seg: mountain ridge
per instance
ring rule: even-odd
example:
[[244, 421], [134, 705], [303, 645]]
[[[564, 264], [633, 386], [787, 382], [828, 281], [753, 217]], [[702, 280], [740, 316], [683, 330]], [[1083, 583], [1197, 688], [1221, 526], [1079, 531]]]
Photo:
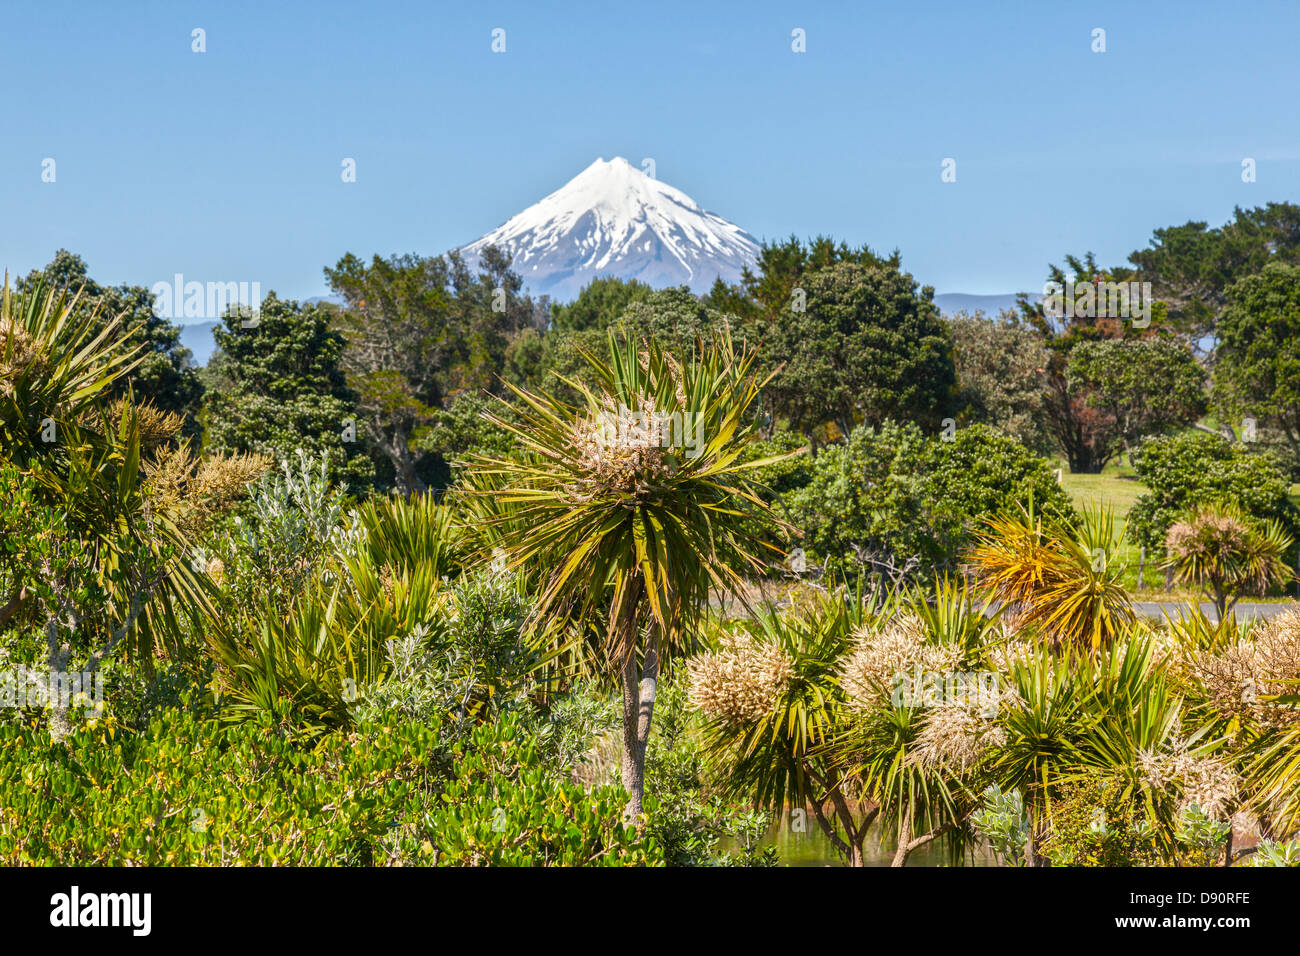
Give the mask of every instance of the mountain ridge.
[[760, 248], [757, 240], [742, 228], [700, 206], [687, 194], [632, 166], [624, 157], [599, 158], [570, 181], [494, 229], [458, 250], [472, 267], [488, 245], [495, 245], [511, 257], [512, 267], [532, 293], [570, 300], [594, 278], [609, 276], [639, 280], [657, 287], [686, 285], [698, 293], [707, 291], [718, 277], [731, 284], [739, 280], [742, 268], [754, 266]]

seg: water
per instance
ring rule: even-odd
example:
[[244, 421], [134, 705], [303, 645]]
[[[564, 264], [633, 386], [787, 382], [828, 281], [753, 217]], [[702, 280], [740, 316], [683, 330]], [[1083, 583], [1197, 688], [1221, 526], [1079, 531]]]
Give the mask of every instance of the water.
[[[836, 851], [811, 813], [807, 813], [801, 832], [799, 821], [794, 813], [788, 813], [772, 823], [762, 843], [775, 847], [783, 865], [796, 867], [827, 866], [845, 866], [844, 860]], [[936, 840], [912, 852], [907, 859], [907, 866], [995, 866], [991, 851], [982, 844], [955, 854], [944, 842]], [[872, 826], [864, 843], [864, 858], [867, 866], [890, 866], [897, 849], [892, 834], [882, 833], [882, 827]]]

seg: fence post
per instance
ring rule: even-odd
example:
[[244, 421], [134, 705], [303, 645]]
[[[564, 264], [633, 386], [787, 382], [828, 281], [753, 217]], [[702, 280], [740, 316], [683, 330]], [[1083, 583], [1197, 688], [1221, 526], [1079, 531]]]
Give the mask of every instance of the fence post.
[[1145, 546], [1140, 547], [1139, 562], [1139, 567], [1137, 581], [1137, 590], [1141, 592], [1143, 585], [1143, 577], [1146, 551]]

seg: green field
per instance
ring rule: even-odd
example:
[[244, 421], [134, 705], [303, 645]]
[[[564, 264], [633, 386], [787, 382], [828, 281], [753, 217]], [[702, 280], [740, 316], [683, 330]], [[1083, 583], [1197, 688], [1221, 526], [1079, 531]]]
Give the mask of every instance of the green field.
[[[1113, 510], [1115, 523], [1122, 525], [1136, 500], [1148, 490], [1136, 477], [1128, 461], [1106, 467], [1101, 474], [1071, 474], [1061, 461], [1061, 484], [1077, 508], [1087, 505], [1103, 504]], [[1163, 572], [1149, 560], [1143, 575], [1142, 596], [1153, 599], [1174, 597], [1192, 599], [1199, 597], [1193, 592], [1177, 589], [1167, 593], [1163, 587]], [[1121, 558], [1127, 565], [1123, 580], [1126, 587], [1133, 591], [1138, 591], [1139, 548], [1128, 541], [1122, 551]], [[1291, 487], [1291, 498], [1300, 506], [1300, 483]]]
[[1139, 496], [1147, 490], [1137, 479], [1117, 473], [1096, 475], [1082, 474], [1077, 475], [1062, 471], [1061, 482], [1076, 507], [1091, 504], [1102, 503], [1115, 510], [1118, 521], [1123, 520]]
[[[1132, 469], [1126, 464], [1109, 466], [1100, 474], [1071, 474], [1062, 462], [1061, 483], [1075, 507], [1104, 505], [1112, 510], [1115, 524], [1122, 526], [1136, 499], [1147, 490], [1132, 474]], [[1123, 580], [1126, 587], [1134, 591], [1138, 591], [1139, 550], [1136, 545], [1126, 541], [1120, 557], [1126, 566]], [[1159, 587], [1161, 597], [1168, 595], [1163, 589], [1163, 572], [1148, 562], [1142, 577], [1142, 592], [1150, 592]]]

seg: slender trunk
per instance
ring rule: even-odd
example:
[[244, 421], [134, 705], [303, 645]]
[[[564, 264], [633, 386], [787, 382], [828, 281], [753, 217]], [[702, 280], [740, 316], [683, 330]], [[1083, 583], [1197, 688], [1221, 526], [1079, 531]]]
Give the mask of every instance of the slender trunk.
[[821, 778], [811, 767], [805, 766], [805, 774], [825, 791], [822, 800], [829, 799], [834, 809], [834, 814], [844, 831], [845, 837], [841, 840], [830, 820], [826, 816], [819, 800], [813, 800], [814, 813], [823, 830], [837, 850], [844, 856], [849, 867], [865, 867], [863, 846], [867, 832], [880, 811], [878, 805], [870, 808], [860, 821], [855, 821], [852, 811], [840, 787], [838, 775], [832, 771], [828, 779]]
[[28, 596], [25, 586], [19, 585], [12, 594], [3, 607], [0, 607], [0, 627], [3, 627], [8, 621], [20, 608]]
[[904, 811], [900, 824], [897, 850], [890, 867], [904, 867], [909, 851], [911, 839], [911, 814]]
[[834, 826], [825, 814], [819, 800], [813, 800], [812, 805], [815, 817], [824, 834], [839, 853], [852, 863], [852, 851], [850, 845], [838, 835]]
[[[63, 694], [61, 690], [47, 701], [50, 711], [47, 725], [52, 742], [60, 743], [72, 732], [72, 728]], [[47, 665], [50, 676], [64, 671], [71, 652], [69, 645], [58, 643], [58, 620], [52, 616], [47, 622], [46, 628], [47, 644]], [[55, 680], [49, 680], [49, 686], [55, 685]]]
[[640, 696], [636, 656], [634, 649], [627, 657], [622, 666], [623, 722], [622, 782], [628, 796], [624, 814], [628, 823], [637, 823], [642, 812], [644, 773], [644, 755], [638, 741], [638, 720], [640, 708]]
[[622, 782], [629, 796], [624, 815], [627, 822], [640, 826], [643, 804], [645, 754], [652, 722], [659, 666], [657, 630], [653, 629], [646, 651], [643, 668], [639, 669], [636, 652], [636, 630], [637, 593], [626, 596], [619, 626], [622, 630], [623, 645], [626, 649], [621, 669], [621, 680], [623, 695], [623, 731]]
[[911, 853], [953, 829], [952, 825], [946, 824], [938, 827], [918, 837], [913, 837], [910, 818], [905, 823], [905, 830], [901, 832], [898, 848], [892, 866], [899, 867], [905, 866], [907, 860]]
[[1227, 595], [1226, 590], [1222, 584], [1217, 580], [1213, 582], [1213, 598], [1219, 622], [1223, 621], [1226, 612], [1227, 604]]
[[865, 863], [861, 835], [849, 841], [850, 843], [849, 866], [852, 868], [860, 868], [865, 867]]
[[1044, 812], [1041, 808], [1037, 809], [1030, 807], [1027, 811], [1029, 826], [1026, 847], [1026, 864], [1031, 867], [1044, 867], [1050, 865], [1050, 861], [1045, 856], [1041, 855], [1039, 850], [1046, 835], [1046, 826], [1043, 818]]
[[846, 834], [849, 848], [848, 863], [850, 867], [861, 867], [865, 866], [864, 856], [862, 846], [866, 834], [867, 824], [855, 822], [852, 812], [845, 797], [837, 782], [831, 795], [833, 804]]

